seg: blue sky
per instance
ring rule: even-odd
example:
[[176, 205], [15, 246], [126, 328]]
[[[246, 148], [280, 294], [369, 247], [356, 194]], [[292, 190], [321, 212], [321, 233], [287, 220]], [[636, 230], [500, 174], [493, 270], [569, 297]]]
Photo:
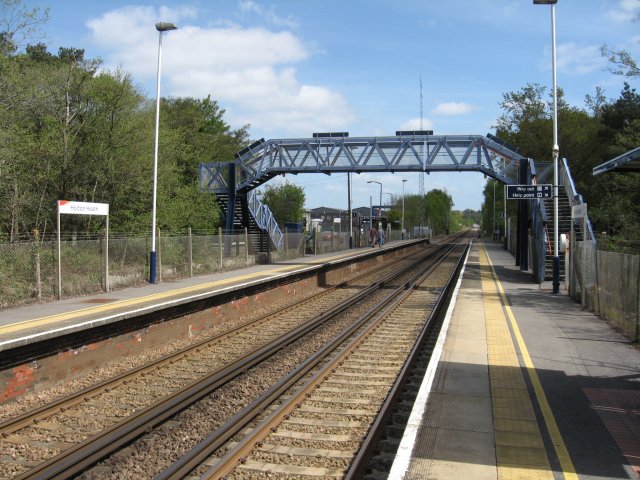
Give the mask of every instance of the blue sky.
[[[51, 52], [60, 46], [85, 48], [87, 58], [102, 57], [106, 68], [128, 71], [145, 94], [154, 99], [158, 36], [153, 24], [159, 20], [177, 23], [179, 29], [163, 36], [162, 96], [204, 97], [209, 94], [227, 110], [226, 120], [235, 128], [249, 123], [252, 139], [310, 137], [314, 131], [349, 131], [351, 136], [393, 135], [398, 129], [417, 129], [420, 125], [420, 76], [422, 80], [423, 126], [439, 134], [483, 134], [493, 132], [503, 92], [516, 91], [531, 82], [551, 88], [551, 35], [550, 8], [524, 0], [295, 0], [204, 0], [164, 2], [41, 0], [23, 0], [23, 4], [50, 8], [50, 20], [44, 28]], [[584, 97], [600, 85], [608, 98], [617, 98], [624, 79], [612, 75], [600, 53], [600, 45], [626, 49], [640, 59], [640, 25], [631, 21], [640, 11], [640, 0], [559, 0], [556, 8], [558, 81], [570, 105], [584, 107]], [[305, 188], [308, 209], [321, 206], [347, 209], [346, 174], [342, 175], [303, 175], [286, 179]], [[455, 174], [435, 173], [425, 177], [425, 189], [444, 188], [452, 195], [456, 209], [480, 209], [484, 179], [480, 174]], [[384, 192], [400, 195], [404, 177], [406, 194], [418, 193], [418, 174], [362, 174], [353, 176], [353, 207], [369, 205], [369, 196], [378, 197], [379, 185], [366, 183], [369, 179], [382, 182]]]

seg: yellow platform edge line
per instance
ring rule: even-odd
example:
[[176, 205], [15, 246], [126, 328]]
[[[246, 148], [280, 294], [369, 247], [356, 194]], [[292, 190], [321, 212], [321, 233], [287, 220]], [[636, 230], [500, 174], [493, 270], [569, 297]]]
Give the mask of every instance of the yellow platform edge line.
[[[506, 315], [487, 260], [487, 253], [480, 249], [479, 255], [487, 340], [491, 398], [494, 427], [497, 476], [498, 480], [553, 480], [554, 476], [529, 393], [524, 380], [524, 376]], [[518, 395], [498, 396], [499, 391], [518, 392]], [[525, 421], [529, 431], [522, 429]]]
[[543, 415], [546, 427], [551, 439], [555, 452], [560, 464], [564, 478], [568, 480], [577, 480], [579, 479], [565, 443], [564, 442], [558, 426], [536, 370], [521, 333], [514, 315], [511, 309], [502, 285], [499, 280], [485, 246], [483, 242], [482, 246], [494, 280], [499, 293], [510, 324], [517, 342], [539, 406]]

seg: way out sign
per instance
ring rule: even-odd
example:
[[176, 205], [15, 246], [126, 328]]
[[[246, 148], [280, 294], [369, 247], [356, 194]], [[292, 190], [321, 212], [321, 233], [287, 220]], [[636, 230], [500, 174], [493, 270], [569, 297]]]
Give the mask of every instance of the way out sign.
[[552, 184], [542, 184], [540, 185], [507, 185], [507, 199], [525, 200], [534, 199], [551, 198], [553, 195]]
[[61, 299], [62, 293], [61, 246], [61, 231], [60, 218], [61, 214], [86, 215], [93, 215], [106, 216], [104, 259], [104, 287], [105, 291], [109, 291], [108, 271], [108, 237], [109, 215], [109, 204], [103, 203], [79, 202], [77, 201], [57, 200], [57, 230], [58, 284], [58, 299]]

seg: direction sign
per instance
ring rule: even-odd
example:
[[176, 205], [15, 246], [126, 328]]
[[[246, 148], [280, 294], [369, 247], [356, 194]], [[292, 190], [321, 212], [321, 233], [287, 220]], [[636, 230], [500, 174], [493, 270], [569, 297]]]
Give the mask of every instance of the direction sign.
[[521, 200], [530, 199], [551, 198], [553, 195], [552, 185], [548, 184], [544, 184], [540, 185], [507, 185], [507, 199], [512, 199]]

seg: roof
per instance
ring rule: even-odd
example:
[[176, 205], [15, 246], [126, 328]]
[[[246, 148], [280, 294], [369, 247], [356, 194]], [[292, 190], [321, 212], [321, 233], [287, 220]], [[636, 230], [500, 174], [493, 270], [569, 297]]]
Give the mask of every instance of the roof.
[[593, 176], [611, 171], [622, 172], [640, 172], [640, 147], [638, 147], [593, 168]]

